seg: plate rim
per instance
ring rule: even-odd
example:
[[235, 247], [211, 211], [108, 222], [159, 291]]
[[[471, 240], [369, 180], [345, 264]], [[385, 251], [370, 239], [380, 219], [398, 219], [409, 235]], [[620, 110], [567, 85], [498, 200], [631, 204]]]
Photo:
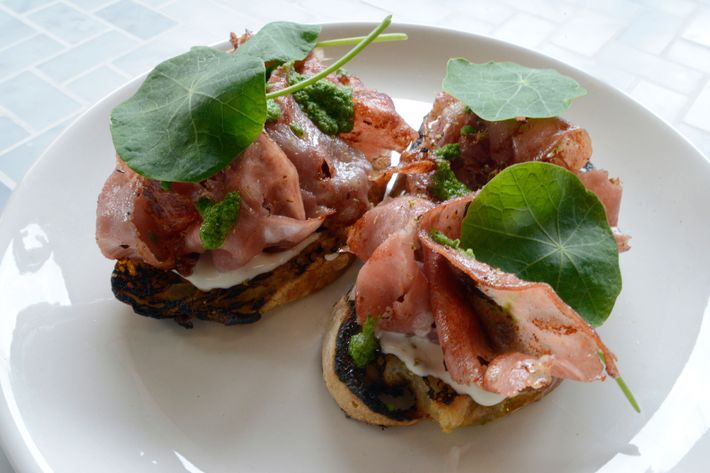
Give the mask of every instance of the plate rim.
[[[683, 159], [698, 159], [703, 163], [705, 171], [710, 174], [710, 158], [694, 143], [664, 118], [644, 105], [628, 93], [605, 81], [575, 66], [547, 54], [513, 43], [478, 33], [473, 33], [454, 28], [448, 28], [440, 26], [398, 21], [393, 23], [388, 29], [393, 30], [399, 27], [447, 35], [461, 35], [473, 41], [513, 50], [519, 53], [535, 57], [554, 66], [569, 70], [578, 79], [582, 79], [625, 101], [625, 105], [636, 107], [646, 114], [651, 116], [668, 131], [670, 131], [693, 150], [692, 156], [684, 154]], [[40, 174], [42, 169], [49, 160], [57, 144], [61, 141], [82, 121], [117, 94], [143, 80], [150, 71], [145, 71], [115, 88], [94, 103], [70, 122], [35, 161], [16, 185], [0, 214], [0, 235], [5, 232], [3, 224], [8, 218], [8, 210], [19, 205], [23, 195], [31, 189], [33, 180]], [[0, 445], [13, 468], [17, 471], [55, 471], [38, 451], [40, 462], [31, 450], [37, 446], [30, 446], [23, 437], [30, 434], [20, 430], [16, 423], [1, 422], [0, 427]], [[317, 23], [325, 28], [372, 28], [379, 23], [368, 21], [326, 21]], [[9, 420], [13, 418], [6, 397], [5, 386], [0, 386], [0, 418]], [[229, 41], [225, 40], [209, 45], [215, 48], [224, 49], [229, 46]], [[0, 370], [7, 373], [9, 366], [2, 364]]]

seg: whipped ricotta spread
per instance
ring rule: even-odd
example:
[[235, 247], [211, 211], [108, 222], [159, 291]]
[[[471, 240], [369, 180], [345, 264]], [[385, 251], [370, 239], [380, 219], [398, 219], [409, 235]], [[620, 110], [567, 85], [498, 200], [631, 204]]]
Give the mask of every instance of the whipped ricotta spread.
[[457, 383], [452, 379], [450, 373], [446, 370], [441, 346], [425, 337], [417, 336], [411, 336], [399, 333], [387, 331], [381, 331], [377, 333], [383, 353], [392, 354], [401, 360], [411, 372], [418, 376], [433, 376], [443, 381], [453, 388], [457, 393], [470, 396], [477, 404], [484, 406], [491, 406], [501, 402], [506, 398], [501, 395], [487, 391], [477, 385], [465, 385]]
[[273, 270], [280, 266], [299, 254], [304, 249], [319, 238], [319, 233], [314, 233], [292, 248], [274, 253], [267, 253], [263, 252], [255, 256], [245, 265], [237, 269], [224, 272], [218, 270], [213, 263], [211, 255], [207, 254], [202, 255], [193, 269], [193, 273], [189, 276], [182, 276], [202, 291], [206, 291], [217, 288], [230, 288], [256, 276]]

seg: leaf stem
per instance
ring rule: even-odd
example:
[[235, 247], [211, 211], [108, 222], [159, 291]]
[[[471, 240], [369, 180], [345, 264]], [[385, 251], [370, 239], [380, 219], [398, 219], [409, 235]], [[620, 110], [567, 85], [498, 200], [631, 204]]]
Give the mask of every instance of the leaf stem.
[[[637, 413], [641, 413], [640, 407], [630, 389], [621, 376], [620, 375], [615, 378], [617, 384], [633, 408]], [[606, 360], [604, 355], [602, 351], [598, 351], [598, 355], [600, 359], [606, 368]]]
[[[365, 36], [359, 36], [353, 37], [329, 40], [325, 40], [317, 43], [315, 47], [347, 46], [356, 44], [366, 38]], [[406, 33], [388, 33], [386, 34], [381, 34], [371, 42], [376, 43], [398, 41], [403, 41], [409, 39]]]
[[615, 380], [622, 391], [631, 405], [637, 413], [641, 413], [640, 407], [637, 402], [633, 394], [621, 376], [618, 376]]
[[374, 40], [390, 25], [392, 16], [388, 15], [374, 30], [358, 43], [355, 47], [330, 66], [319, 73], [314, 75], [303, 81], [283, 89], [266, 94], [266, 99], [271, 99], [298, 91], [307, 86], [310, 85], [327, 76], [341, 67], [352, 59]]

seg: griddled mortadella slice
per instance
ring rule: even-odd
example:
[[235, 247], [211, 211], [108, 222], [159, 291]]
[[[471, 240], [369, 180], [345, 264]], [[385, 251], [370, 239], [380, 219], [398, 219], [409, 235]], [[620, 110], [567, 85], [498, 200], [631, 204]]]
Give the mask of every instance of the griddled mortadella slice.
[[522, 281], [516, 275], [501, 271], [466, 255], [457, 249], [437, 243], [430, 237], [428, 224], [435, 221], [438, 213], [446, 213], [449, 205], [460, 206], [462, 199], [438, 206], [423, 217], [419, 237], [423, 249], [441, 256], [457, 271], [468, 288], [469, 302], [473, 305], [476, 315], [498, 355], [515, 352], [539, 358], [549, 356], [541, 366], [549, 364], [551, 376], [582, 381], [603, 380], [605, 368], [597, 353], [602, 352], [607, 362], [606, 371], [613, 377], [618, 375], [614, 356], [603, 343], [594, 329], [563, 301], [547, 283]]
[[363, 261], [367, 261], [376, 249], [380, 245], [392, 234], [408, 227], [414, 228], [419, 217], [434, 207], [434, 203], [422, 198], [411, 196], [403, 196], [388, 199], [368, 211], [354, 224], [347, 241], [349, 251], [356, 255]]
[[356, 312], [362, 324], [369, 314], [379, 316], [378, 325], [380, 329], [409, 333], [426, 334], [431, 330], [432, 318], [429, 303], [429, 287], [421, 263], [416, 260], [418, 218], [435, 204], [427, 200], [414, 197], [403, 196], [386, 201], [366, 213], [354, 226], [348, 240], [349, 249], [365, 262], [358, 275], [356, 283]]

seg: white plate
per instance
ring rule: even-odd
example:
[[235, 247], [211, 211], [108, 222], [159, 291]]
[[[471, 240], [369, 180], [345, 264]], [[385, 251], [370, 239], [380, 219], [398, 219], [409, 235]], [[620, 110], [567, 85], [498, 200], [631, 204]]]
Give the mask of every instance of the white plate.
[[[710, 166], [696, 150], [655, 116], [619, 92], [567, 66], [525, 50], [485, 38], [432, 28], [400, 26], [390, 29], [409, 33], [408, 42], [373, 46], [347, 67], [371, 85], [399, 99], [409, 120], [415, 127], [439, 88], [447, 57], [460, 55], [476, 61], [510, 60], [537, 67], [550, 66], [577, 78], [590, 94], [574, 103], [568, 117], [591, 132], [595, 163], [624, 178], [625, 192], [620, 226], [634, 236], [632, 251], [621, 256], [624, 287], [611, 319], [599, 332], [619, 358], [619, 367], [644, 409], [639, 416], [629, 406], [613, 382], [590, 384], [567, 382], [545, 400], [493, 424], [442, 434], [432, 423], [385, 431], [345, 419], [327, 393], [320, 378], [319, 340], [331, 306], [353, 281], [354, 270], [322, 292], [270, 314], [254, 325], [230, 327], [200, 322], [189, 332], [172, 323], [140, 317], [112, 298], [109, 285], [112, 263], [101, 256], [94, 242], [95, 197], [115, 164], [107, 121], [110, 110], [138, 87], [136, 80], [99, 103], [64, 133], [17, 189], [0, 222], [0, 383], [4, 400], [0, 408], [0, 431], [4, 447], [19, 472], [123, 472], [428, 471], [542, 472], [561, 471], [700, 471], [708, 462], [710, 415], [710, 316], [703, 317], [710, 290], [710, 191]], [[328, 37], [362, 34], [367, 25], [329, 25], [323, 30]]]

